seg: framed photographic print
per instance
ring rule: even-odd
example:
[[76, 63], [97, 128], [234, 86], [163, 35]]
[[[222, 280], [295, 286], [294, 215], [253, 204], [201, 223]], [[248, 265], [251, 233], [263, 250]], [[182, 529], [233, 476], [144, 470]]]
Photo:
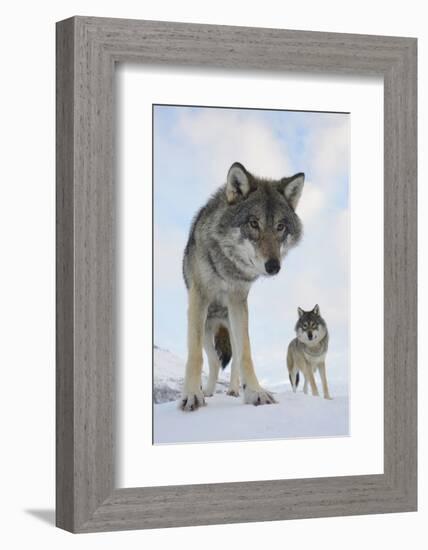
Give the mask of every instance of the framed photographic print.
[[[256, 110], [249, 108], [225, 108], [158, 104], [153, 106], [154, 200], [154, 397], [154, 444], [167, 443], [348, 435], [348, 336], [349, 236], [348, 225], [349, 113]], [[201, 297], [209, 298], [203, 345], [207, 362], [203, 373], [203, 389], [195, 401], [183, 393], [185, 365], [175, 366], [186, 353], [186, 287], [183, 283], [183, 271], [188, 287], [197, 279]], [[224, 292], [230, 286], [234, 295], [244, 293], [248, 298], [252, 355], [255, 373], [263, 389], [251, 393], [240, 380], [239, 363], [233, 358], [241, 352], [234, 350], [232, 322]], [[305, 400], [299, 386], [301, 375], [305, 394], [311, 389], [318, 396], [318, 387], [312, 375], [329, 354], [328, 378], [321, 365], [324, 398], [329, 399], [334, 384], [335, 403], [323, 403], [320, 399]], [[173, 404], [181, 398], [181, 408], [189, 410], [205, 403], [211, 405], [203, 414], [213, 416], [205, 421], [195, 414], [184, 423]], [[251, 179], [255, 190], [229, 201], [227, 197], [229, 185], [234, 192], [239, 177]], [[272, 404], [275, 400], [279, 406], [253, 410], [240, 406], [240, 392], [246, 404]], [[275, 180], [266, 181], [253, 173], [262, 173], [264, 167]], [[291, 251], [298, 247], [301, 252], [302, 264]], [[304, 174], [296, 168], [299, 163], [306, 166]], [[190, 222], [198, 211], [194, 224], [189, 234]], [[205, 276], [209, 281], [210, 290], [204, 288]], [[217, 184], [229, 181], [224, 189]], [[294, 392], [287, 391], [291, 381]], [[233, 162], [236, 157], [246, 164]], [[322, 406], [322, 412], [311, 408]], [[331, 243], [327, 250], [321, 245]]]
[[75, 532], [149, 528], [416, 510], [416, 40], [411, 38], [354, 35], [157, 22], [76, 17], [57, 23], [57, 526]]

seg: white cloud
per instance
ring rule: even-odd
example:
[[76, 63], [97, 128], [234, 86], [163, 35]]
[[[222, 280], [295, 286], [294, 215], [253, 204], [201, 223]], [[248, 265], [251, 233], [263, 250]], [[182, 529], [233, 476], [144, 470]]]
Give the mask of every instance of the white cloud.
[[317, 217], [322, 210], [325, 204], [325, 194], [320, 187], [315, 185], [309, 181], [305, 181], [302, 197], [297, 207], [296, 211], [304, 224], [308, 223], [317, 218]]
[[158, 225], [155, 229], [154, 244], [154, 274], [157, 288], [164, 286], [170, 288], [174, 288], [178, 285], [184, 288], [184, 284], [182, 274], [182, 261], [183, 253], [187, 238], [186, 230], [181, 231], [173, 230], [169, 227], [159, 228]]
[[255, 115], [250, 116], [244, 111], [208, 109], [197, 112], [184, 110], [179, 119], [178, 133], [185, 139], [189, 139], [193, 145], [198, 147], [200, 155], [195, 161], [202, 162], [210, 180], [217, 186], [223, 183], [228, 169], [233, 162], [238, 161], [245, 165], [250, 172], [267, 177], [278, 178], [289, 175], [291, 171], [288, 152], [274, 134], [273, 129]]
[[348, 172], [350, 156], [350, 139], [349, 116], [336, 116], [313, 132], [309, 141], [309, 146], [311, 154], [311, 160], [313, 172], [318, 176], [320, 185], [325, 186], [334, 185], [334, 179], [342, 176]]

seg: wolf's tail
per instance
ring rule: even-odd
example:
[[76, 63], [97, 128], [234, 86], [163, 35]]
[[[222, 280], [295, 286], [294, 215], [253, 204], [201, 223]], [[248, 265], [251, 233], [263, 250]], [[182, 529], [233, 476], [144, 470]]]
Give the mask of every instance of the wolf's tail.
[[228, 329], [224, 326], [220, 326], [216, 333], [214, 337], [214, 341], [215, 349], [220, 360], [223, 369], [227, 366], [230, 361], [232, 356], [232, 352], [230, 338]]
[[290, 372], [289, 376], [290, 382], [293, 388], [297, 388], [299, 383], [300, 376], [299, 375], [299, 371], [297, 371], [295, 378], [295, 385], [293, 385], [293, 382], [291, 374]]

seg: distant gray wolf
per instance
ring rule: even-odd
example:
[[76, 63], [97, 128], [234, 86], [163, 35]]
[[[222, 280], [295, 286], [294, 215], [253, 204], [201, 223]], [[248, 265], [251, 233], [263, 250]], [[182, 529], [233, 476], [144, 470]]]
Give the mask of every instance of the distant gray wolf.
[[324, 398], [331, 399], [329, 392], [326, 375], [325, 360], [328, 349], [329, 337], [327, 326], [325, 321], [321, 316], [319, 306], [316, 304], [312, 311], [303, 311], [299, 306], [298, 311], [299, 318], [295, 327], [297, 337], [290, 342], [287, 355], [287, 364], [291, 385], [295, 393], [299, 382], [299, 370], [303, 373], [305, 379], [303, 391], [307, 394], [309, 381], [312, 393], [315, 397], [319, 395], [314, 376], [315, 370], [319, 370], [323, 388]]
[[[281, 261], [290, 249], [298, 243], [302, 232], [302, 226], [295, 210], [301, 195], [304, 181], [304, 174], [300, 173], [278, 180], [269, 180], [256, 177], [247, 171], [241, 163], [234, 163], [228, 171], [227, 180], [198, 212], [193, 221], [184, 254], [183, 265], [184, 278], [188, 292], [188, 354], [183, 391], [179, 406], [184, 410], [194, 410], [205, 404], [204, 395], [208, 396], [213, 394], [220, 366], [225, 367], [233, 356], [228, 395], [239, 396], [241, 375], [245, 403], [257, 405], [275, 403], [274, 397], [260, 386], [252, 362], [248, 329], [248, 314], [247, 297], [252, 284], [260, 275], [273, 276], [280, 271]], [[203, 361], [203, 346], [207, 355], [210, 369], [207, 387], [203, 390], [201, 384], [201, 374]]]

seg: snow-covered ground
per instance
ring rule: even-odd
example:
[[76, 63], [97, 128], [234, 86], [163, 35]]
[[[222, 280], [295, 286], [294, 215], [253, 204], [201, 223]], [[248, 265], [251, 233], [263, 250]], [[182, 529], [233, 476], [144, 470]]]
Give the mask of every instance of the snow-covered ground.
[[[180, 396], [183, 383], [184, 369], [184, 361], [173, 354], [169, 351], [154, 345], [154, 370], [153, 393], [154, 403], [158, 404], [177, 400]], [[225, 391], [228, 381], [221, 375], [217, 387], [219, 392]], [[207, 376], [203, 372], [203, 383], [206, 382]]]
[[[229, 369], [222, 373], [215, 396], [206, 399], [208, 405], [194, 412], [185, 413], [178, 409], [177, 404], [183, 382], [184, 366], [183, 361], [166, 350], [155, 348], [154, 385], [154, 444], [160, 444], [241, 440], [299, 438], [345, 436], [349, 434], [348, 398], [346, 384], [330, 383], [330, 388], [333, 399], [329, 400], [302, 394], [301, 386], [295, 395], [288, 382], [284, 380], [274, 385], [265, 384], [266, 388], [275, 393], [277, 404], [256, 407], [243, 404], [242, 397], [235, 398], [225, 395], [229, 373]], [[321, 384], [317, 381], [319, 389]]]

